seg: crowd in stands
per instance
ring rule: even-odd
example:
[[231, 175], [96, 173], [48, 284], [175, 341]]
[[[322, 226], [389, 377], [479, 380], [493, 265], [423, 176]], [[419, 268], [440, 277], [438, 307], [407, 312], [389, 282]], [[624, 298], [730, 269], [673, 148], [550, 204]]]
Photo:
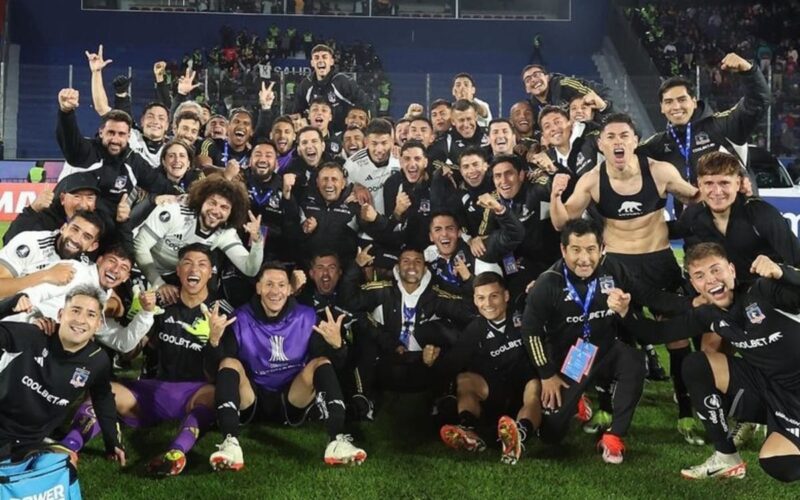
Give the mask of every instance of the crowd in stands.
[[[301, 32], [292, 27], [282, 30], [273, 24], [262, 34], [250, 33], [244, 30], [238, 32], [226, 26], [220, 30], [220, 43], [209, 49], [197, 48], [183, 56], [181, 62], [168, 62], [166, 78], [173, 92], [177, 89], [178, 79], [190, 68], [197, 73], [197, 81], [202, 83], [193, 93], [192, 97], [199, 102], [207, 101], [212, 109], [224, 115], [236, 107], [248, 107], [255, 113], [257, 104], [256, 98], [262, 82], [274, 83], [278, 98], [284, 100], [284, 107], [288, 109], [295, 98], [296, 89], [308, 68], [306, 62], [310, 57], [311, 48], [318, 43], [324, 43], [333, 49], [339, 70], [352, 76], [376, 105], [379, 115], [387, 115], [391, 102], [391, 84], [383, 70], [382, 63], [373, 46], [359, 41], [351, 44], [338, 43], [332, 39], [325, 39], [309, 31]], [[284, 71], [282, 86], [280, 71], [289, 67], [295, 71]]]
[[[772, 114], [772, 152], [782, 155], [798, 156], [800, 149], [800, 105], [800, 73], [798, 69], [798, 50], [800, 46], [800, 2], [794, 0], [782, 2], [713, 2], [708, 5], [685, 6], [671, 2], [654, 2], [628, 11], [631, 23], [663, 77], [682, 75], [694, 81], [696, 77], [696, 67], [700, 68], [700, 96], [719, 112], [733, 106], [741, 93], [737, 82], [719, 68], [718, 62], [725, 53], [735, 51], [757, 61], [758, 66], [765, 75], [771, 70], [773, 103]], [[761, 126], [752, 143], [765, 146], [766, 136], [765, 128]]]
[[[0, 348], [16, 349], [6, 390], [0, 393], [0, 457], [22, 455], [48, 437], [89, 389], [59, 447], [74, 459], [88, 441], [102, 432], [107, 453], [124, 464], [125, 452], [116, 421], [138, 426], [181, 420], [176, 438], [147, 464], [150, 474], [180, 475], [195, 443], [216, 422], [223, 441], [208, 459], [213, 470], [240, 470], [244, 465], [240, 423], [256, 419], [299, 426], [310, 414], [324, 420], [328, 440], [323, 457], [331, 465], [362, 463], [368, 456], [345, 431], [348, 422], [375, 420], [383, 390], [427, 394], [430, 416], [446, 446], [476, 453], [498, 438], [504, 464], [519, 462], [525, 441], [561, 442], [577, 416], [585, 432], [597, 435], [602, 460], [617, 467], [627, 455], [625, 441], [647, 378], [673, 381], [677, 432], [688, 445], [713, 444], [715, 452], [704, 462], [680, 471], [685, 478], [744, 477], [747, 467], [736, 450], [739, 431], [768, 413], [786, 417], [770, 421], [759, 464], [771, 477], [788, 482], [800, 478], [798, 326], [790, 316], [800, 310], [800, 243], [777, 208], [754, 196], [745, 161], [726, 146], [745, 143], [767, 111], [771, 93], [757, 60], [730, 52], [708, 61], [742, 82], [741, 103], [729, 113], [714, 114], [692, 98], [691, 81], [670, 77], [657, 90], [668, 127], [648, 138], [639, 138], [636, 124], [590, 83], [531, 63], [520, 70], [525, 97], [497, 119], [469, 73], [453, 74], [451, 92], [429, 104], [411, 103], [403, 116], [381, 118], [381, 99], [347, 70], [378, 70], [381, 62], [366, 44], [343, 49], [273, 27], [264, 38], [223, 28], [220, 47], [188, 54], [169, 81], [165, 62], [155, 62], [156, 101], [133, 110], [127, 80], [115, 78], [110, 100], [102, 75], [109, 62], [102, 49], [87, 53], [92, 105], [101, 125], [85, 138], [76, 116], [90, 99], [71, 87], [59, 90], [56, 139], [67, 163], [54, 192], [44, 191], [9, 227], [0, 256], [0, 313]], [[297, 84], [285, 115], [266, 65], [304, 50], [310, 71]], [[111, 357], [144, 357], [139, 379], [113, 378]], [[199, 70], [211, 74], [225, 109], [212, 109], [195, 80]], [[687, 277], [681, 272], [669, 239], [685, 240]], [[667, 377], [652, 344], [666, 343], [672, 369]], [[663, 212], [670, 195], [680, 218], [668, 225]], [[642, 317], [643, 306], [667, 320], [658, 322]], [[729, 430], [727, 411], [743, 425]], [[585, 392], [598, 394], [594, 413]], [[734, 359], [724, 340], [740, 350]], [[688, 339], [700, 339], [693, 353]]]

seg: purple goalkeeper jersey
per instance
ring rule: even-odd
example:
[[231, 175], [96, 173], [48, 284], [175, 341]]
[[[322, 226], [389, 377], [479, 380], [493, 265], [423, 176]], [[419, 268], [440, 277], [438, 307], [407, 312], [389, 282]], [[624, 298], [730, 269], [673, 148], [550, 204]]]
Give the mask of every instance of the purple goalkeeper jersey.
[[231, 326], [238, 344], [238, 358], [242, 363], [250, 376], [252, 383], [260, 389], [270, 391], [279, 391], [286, 387], [303, 368], [308, 361], [309, 341], [313, 332], [313, 327], [316, 323], [316, 315], [313, 308], [295, 303], [280, 317], [275, 321], [265, 321], [257, 316], [264, 316], [254, 312], [252, 302], [242, 306], [235, 311], [236, 320]]

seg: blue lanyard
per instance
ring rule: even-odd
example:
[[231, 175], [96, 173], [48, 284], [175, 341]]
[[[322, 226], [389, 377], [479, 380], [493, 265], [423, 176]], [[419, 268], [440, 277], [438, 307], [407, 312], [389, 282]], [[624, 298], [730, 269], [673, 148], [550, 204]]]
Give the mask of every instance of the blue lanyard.
[[406, 307], [404, 304], [402, 307], [403, 321], [401, 329], [400, 340], [406, 348], [408, 348], [410, 339], [411, 329], [416, 312], [416, 307]]
[[251, 189], [250, 193], [255, 203], [258, 207], [263, 207], [268, 201], [273, 193], [273, 189], [267, 189], [263, 195], [258, 195], [256, 186]]
[[459, 280], [455, 272], [453, 263], [446, 260], [447, 259], [442, 258], [444, 261], [444, 269], [439, 265], [435, 266], [435, 270], [438, 276], [442, 278], [446, 282], [453, 285], [459, 285]]
[[684, 164], [687, 181], [691, 182], [691, 166], [690, 162], [691, 148], [691, 122], [686, 124], [685, 145], [680, 141], [676, 133], [672, 124], [668, 124], [667, 129], [677, 145], [680, 153], [684, 160]]
[[587, 341], [590, 335], [589, 316], [589, 311], [596, 289], [598, 280], [596, 278], [589, 283], [585, 299], [581, 299], [577, 291], [569, 279], [566, 264], [562, 264], [563, 268], [563, 273], [570, 296], [575, 303], [581, 308], [582, 312], [583, 331], [582, 335], [585, 341]]
[[224, 167], [227, 163], [229, 158], [229, 145], [227, 141], [224, 142], [224, 147], [222, 155], [222, 161]]

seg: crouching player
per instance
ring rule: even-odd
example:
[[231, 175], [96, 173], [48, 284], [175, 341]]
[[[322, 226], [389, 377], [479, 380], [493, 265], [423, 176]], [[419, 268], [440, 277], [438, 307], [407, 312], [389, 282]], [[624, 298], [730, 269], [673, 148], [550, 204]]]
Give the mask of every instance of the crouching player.
[[726, 420], [729, 416], [741, 421], [767, 424], [768, 435], [759, 452], [759, 463], [767, 474], [783, 482], [800, 480], [800, 362], [800, 326], [797, 318], [800, 311], [800, 270], [785, 264], [777, 264], [763, 254], [754, 259], [749, 272], [761, 277], [745, 288], [735, 289], [736, 269], [721, 246], [715, 243], [700, 243], [687, 250], [685, 261], [692, 285], [707, 304], [663, 323], [649, 321], [629, 312], [630, 294], [614, 289], [609, 295], [608, 304], [641, 339], [660, 343], [686, 338], [712, 331], [729, 341], [741, 353], [740, 357], [718, 352], [695, 352], [686, 359], [682, 368], [693, 405], [716, 451], [703, 463], [680, 471], [683, 477], [693, 479], [727, 477], [742, 478], [746, 473], [746, 466], [736, 449]]
[[[211, 318], [219, 316], [221, 311], [231, 312], [231, 307], [223, 301], [214, 302], [209, 295], [208, 285], [213, 273], [211, 249], [200, 243], [193, 243], [180, 249], [177, 273], [180, 283], [179, 300], [166, 308], [164, 313], [157, 316], [150, 334], [157, 359], [156, 375], [154, 379], [131, 380], [111, 383], [117, 410], [123, 422], [132, 427], [151, 426], [166, 420], [181, 420], [180, 430], [165, 452], [150, 461], [147, 468], [150, 473], [159, 476], [174, 476], [180, 474], [186, 464], [186, 455], [198, 439], [214, 422], [214, 387], [208, 383], [207, 371], [215, 370], [216, 351], [208, 344]], [[77, 453], [99, 430], [91, 401], [80, 406], [74, 418], [72, 428], [61, 444]], [[147, 292], [140, 297], [142, 301], [155, 303], [154, 292]]]
[[541, 378], [541, 400], [544, 412], [538, 434], [542, 441], [552, 443], [560, 441], [566, 433], [581, 396], [595, 379], [617, 381], [613, 397], [612, 423], [597, 444], [605, 463], [620, 464], [623, 460], [624, 444], [622, 440], [631, 424], [635, 409], [642, 393], [646, 370], [643, 353], [620, 339], [619, 321], [608, 308], [605, 294], [618, 286], [631, 287], [636, 301], [648, 307], [655, 307], [668, 314], [678, 314], [691, 306], [690, 299], [648, 288], [629, 277], [623, 266], [603, 256], [603, 241], [600, 229], [586, 219], [569, 220], [561, 229], [561, 258], [537, 279], [527, 298], [522, 325], [523, 340]]
[[240, 470], [244, 465], [243, 454], [238, 439], [240, 422], [248, 422], [256, 418], [281, 422], [296, 426], [304, 421], [315, 403], [325, 422], [329, 440], [323, 459], [329, 465], [359, 463], [366, 459], [366, 452], [352, 444], [350, 436], [343, 433], [345, 421], [345, 405], [333, 363], [340, 365], [347, 359], [341, 333], [344, 314], [334, 320], [331, 311], [327, 310], [327, 319], [316, 326], [316, 314], [313, 308], [298, 304], [292, 296], [289, 272], [279, 264], [267, 262], [263, 265], [257, 277], [256, 294], [249, 303], [237, 309], [230, 320], [225, 315], [212, 317], [209, 343], [217, 347], [222, 358], [216, 380], [216, 411], [220, 433], [226, 437], [209, 459], [214, 470]]
[[[423, 360], [429, 363], [435, 359], [434, 369], [440, 373], [443, 379], [450, 379], [457, 374], [456, 385], [459, 425], [443, 425], [440, 431], [441, 438], [450, 448], [477, 451], [485, 450], [485, 443], [476, 430], [483, 409], [492, 421], [497, 418], [497, 434], [503, 445], [501, 461], [514, 465], [520, 457], [522, 441], [528, 433], [539, 427], [541, 418], [540, 384], [523, 344], [519, 326], [514, 324], [507, 315], [509, 293], [501, 276], [493, 272], [483, 272], [474, 279], [474, 303], [481, 316], [470, 324], [447, 353], [438, 358], [439, 349], [428, 345], [423, 353]], [[516, 421], [505, 414], [510, 412], [516, 412]]]

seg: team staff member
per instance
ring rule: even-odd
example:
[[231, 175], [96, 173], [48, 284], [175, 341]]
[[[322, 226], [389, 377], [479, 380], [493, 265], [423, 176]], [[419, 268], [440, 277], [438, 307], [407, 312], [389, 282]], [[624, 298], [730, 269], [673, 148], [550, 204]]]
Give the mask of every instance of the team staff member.
[[[579, 178], [569, 199], [564, 203], [561, 196], [570, 183], [570, 177], [559, 173], [554, 177], [550, 207], [552, 220], [557, 230], [565, 220], [580, 217], [593, 201], [598, 213], [605, 219], [604, 236], [609, 256], [624, 264], [629, 271], [655, 288], [674, 292], [682, 287], [683, 277], [669, 243], [667, 224], [662, 214], [668, 192], [687, 202], [697, 196], [697, 189], [684, 180], [671, 164], [651, 160], [636, 149], [638, 140], [631, 118], [624, 114], [611, 114], [606, 119], [601, 129], [598, 145], [606, 160]], [[680, 368], [682, 361], [691, 351], [687, 341], [668, 345], [673, 383], [678, 402], [678, 430], [689, 444], [701, 444], [691, 413], [691, 404], [682, 379]]]
[[611, 107], [609, 102], [601, 98], [594, 90], [578, 79], [559, 74], [550, 74], [543, 65], [533, 64], [522, 69], [522, 78], [525, 90], [531, 96], [529, 100], [533, 113], [533, 117], [538, 117], [542, 109], [548, 105], [555, 105], [560, 106], [568, 104], [574, 98], [579, 95], [583, 96], [586, 103], [600, 112], [611, 113]]
[[[541, 425], [540, 383], [522, 342], [519, 326], [510, 321], [507, 313], [510, 295], [501, 276], [493, 272], [486, 272], [474, 277], [474, 303], [481, 316], [473, 321], [459, 337], [450, 351], [439, 358], [439, 349], [429, 348], [429, 358], [435, 358], [434, 369], [442, 373], [443, 379], [456, 377], [456, 390], [460, 425], [444, 425], [440, 431], [440, 437], [450, 448], [482, 451], [486, 444], [475, 431], [483, 411], [493, 420], [498, 418], [497, 435], [503, 445], [501, 461], [513, 465], [520, 459], [521, 444], [529, 433]], [[506, 413], [516, 413], [517, 420], [512, 419]]]
[[664, 81], [659, 89], [661, 111], [668, 121], [666, 130], [655, 134], [641, 144], [640, 151], [647, 156], [660, 161], [667, 161], [675, 165], [686, 180], [695, 184], [697, 163], [702, 154], [724, 148], [732, 151], [732, 145], [743, 145], [747, 143], [752, 133], [769, 105], [770, 91], [764, 76], [756, 66], [735, 53], [729, 53], [722, 60], [721, 69], [740, 74], [745, 88], [745, 96], [732, 108], [715, 114], [703, 101], [697, 101], [691, 81], [680, 77], [673, 77]]
[[27, 451], [40, 445], [66, 417], [71, 404], [83, 398], [84, 393], [88, 391], [96, 405], [96, 411], [107, 452], [125, 466], [125, 456], [116, 422], [116, 412], [113, 394], [110, 387], [111, 363], [107, 355], [91, 340], [102, 323], [104, 293], [91, 287], [81, 287], [71, 291], [60, 314], [57, 334], [48, 336], [36, 326], [23, 323], [0, 323], [0, 350], [4, 351], [3, 360], [10, 359], [10, 363], [3, 370], [4, 390], [0, 397], [0, 457], [21, 457]]
[[676, 229], [685, 228], [689, 232], [681, 235], [685, 238], [687, 248], [701, 242], [716, 242], [724, 247], [729, 258], [736, 268], [738, 282], [749, 284], [758, 277], [751, 272], [751, 262], [759, 255], [766, 255], [776, 262], [800, 266], [800, 242], [791, 230], [786, 220], [776, 208], [763, 200], [740, 193], [742, 178], [740, 165], [736, 157], [728, 153], [715, 151], [705, 154], [697, 163], [698, 186], [702, 203], [688, 207], [681, 216]]
[[460, 100], [453, 103], [451, 111], [451, 127], [447, 132], [436, 139], [429, 149], [429, 157], [431, 161], [457, 165], [462, 152], [469, 146], [486, 147], [489, 143], [489, 138], [483, 128], [478, 125], [476, 108], [474, 103], [466, 100]]
[[697, 352], [687, 358], [683, 367], [693, 404], [716, 451], [704, 463], [680, 471], [683, 478], [706, 479], [720, 477], [744, 477], [747, 467], [736, 450], [726, 420], [729, 415], [739, 421], [767, 423], [768, 435], [759, 453], [759, 463], [767, 474], [780, 481], [789, 482], [800, 479], [800, 395], [800, 365], [797, 354], [800, 350], [800, 329], [794, 315], [800, 313], [800, 271], [792, 266], [776, 263], [761, 254], [753, 261], [750, 271], [761, 277], [746, 288], [735, 288], [736, 268], [726, 257], [724, 248], [715, 243], [700, 243], [686, 252], [687, 269], [692, 285], [707, 304], [665, 322], [653, 322], [629, 311], [630, 295], [620, 290], [612, 290], [607, 303], [642, 340], [655, 343], [694, 336], [713, 331], [730, 341], [742, 357], [716, 352]]
[[[636, 300], [650, 307], [656, 306], [665, 312], [678, 313], [690, 306], [690, 300], [646, 287], [633, 280], [627, 269], [612, 259], [603, 256], [603, 240], [600, 229], [586, 219], [573, 219], [564, 224], [561, 233], [561, 259], [538, 278], [527, 297], [522, 324], [523, 341], [542, 381], [541, 400], [545, 412], [539, 434], [545, 442], [559, 442], [565, 435], [580, 398], [594, 378], [617, 380], [613, 400], [613, 420], [609, 431], [603, 434], [598, 444], [605, 462], [615, 464], [622, 463], [625, 448], [622, 439], [628, 431], [643, 388], [645, 373], [644, 355], [634, 347], [621, 341], [618, 321], [607, 307], [605, 295], [619, 284], [636, 289]], [[575, 351], [586, 354], [583, 362], [578, 362], [579, 356], [572, 356]]]

